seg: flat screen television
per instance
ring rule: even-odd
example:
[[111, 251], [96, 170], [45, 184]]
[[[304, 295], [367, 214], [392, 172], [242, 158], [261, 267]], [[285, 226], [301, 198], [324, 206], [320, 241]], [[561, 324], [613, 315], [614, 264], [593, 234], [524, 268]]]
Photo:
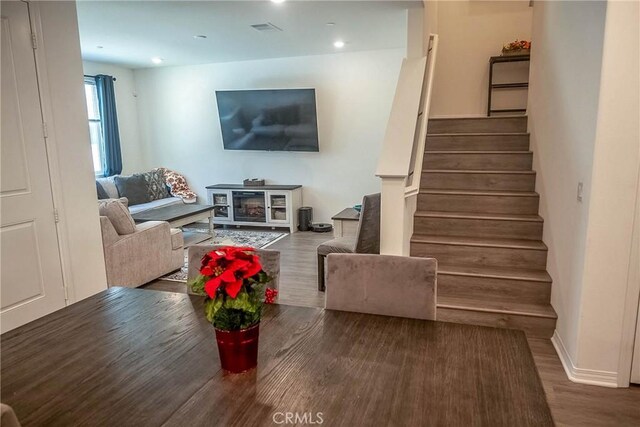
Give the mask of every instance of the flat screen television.
[[276, 90], [244, 90], [216, 91], [217, 102], [224, 149], [229, 150], [295, 151], [319, 152], [317, 123], [315, 89], [278, 89]]

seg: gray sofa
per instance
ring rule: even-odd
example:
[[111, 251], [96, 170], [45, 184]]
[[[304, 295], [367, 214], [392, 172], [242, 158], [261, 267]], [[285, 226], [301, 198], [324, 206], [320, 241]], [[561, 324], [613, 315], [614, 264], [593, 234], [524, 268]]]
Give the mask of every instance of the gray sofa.
[[108, 287], [115, 286], [137, 287], [178, 269], [184, 265], [184, 242], [181, 230], [171, 228], [167, 222], [159, 221], [149, 221], [136, 225], [126, 207], [121, 200], [108, 199], [99, 202], [100, 219]]
[[[157, 208], [171, 205], [184, 203], [180, 197], [168, 197], [166, 198], [160, 199], [145, 203], [128, 206], [130, 213], [133, 214]], [[100, 183], [102, 187], [111, 199], [116, 199], [120, 197], [118, 190], [114, 182], [114, 177], [98, 178], [96, 181]]]

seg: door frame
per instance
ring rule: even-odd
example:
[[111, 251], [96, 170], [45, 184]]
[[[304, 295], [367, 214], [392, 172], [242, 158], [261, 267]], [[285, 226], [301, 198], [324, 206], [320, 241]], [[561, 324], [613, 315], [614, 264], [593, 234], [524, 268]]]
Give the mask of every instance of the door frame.
[[73, 280], [70, 249], [64, 236], [68, 236], [67, 221], [60, 221], [59, 218], [64, 216], [65, 210], [62, 195], [62, 182], [60, 173], [61, 169], [58, 155], [56, 135], [54, 125], [54, 118], [53, 109], [50, 97], [50, 88], [47, 71], [47, 63], [44, 48], [43, 32], [38, 5], [29, 0], [20, 0], [28, 5], [31, 30], [35, 38], [36, 47], [33, 51], [34, 55], [42, 116], [43, 129], [48, 163], [53, 206], [56, 217], [56, 227], [58, 246], [61, 264], [64, 294], [67, 307], [75, 301], [74, 285]]
[[617, 376], [618, 378], [617, 383], [618, 387], [628, 387], [630, 383], [634, 354], [634, 348], [636, 336], [636, 331], [640, 317], [639, 307], [640, 301], [640, 167], [637, 173], [635, 216], [631, 236], [631, 250], [629, 256], [629, 263], [627, 279], [627, 289], [623, 314], [622, 333]]

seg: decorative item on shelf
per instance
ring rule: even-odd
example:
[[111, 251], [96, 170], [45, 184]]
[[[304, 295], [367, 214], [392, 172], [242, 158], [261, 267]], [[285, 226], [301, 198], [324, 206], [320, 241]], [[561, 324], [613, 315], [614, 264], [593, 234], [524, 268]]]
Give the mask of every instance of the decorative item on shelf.
[[504, 45], [502, 49], [502, 56], [523, 55], [530, 55], [531, 43], [532, 42], [523, 40], [516, 40]]
[[356, 204], [358, 205], [354, 205], [353, 208], [355, 210], [358, 212], [361, 212], [362, 206], [361, 204]]
[[205, 309], [206, 318], [214, 327], [222, 369], [234, 373], [245, 372], [257, 366], [259, 327], [263, 304], [273, 303], [278, 291], [264, 287], [272, 280], [263, 270], [254, 248], [228, 246], [213, 250], [202, 257], [200, 273], [189, 285], [194, 293], [206, 296]]
[[265, 184], [265, 179], [253, 178], [251, 179], [245, 179], [243, 182], [244, 186], [256, 186], [254, 187], [264, 186]]

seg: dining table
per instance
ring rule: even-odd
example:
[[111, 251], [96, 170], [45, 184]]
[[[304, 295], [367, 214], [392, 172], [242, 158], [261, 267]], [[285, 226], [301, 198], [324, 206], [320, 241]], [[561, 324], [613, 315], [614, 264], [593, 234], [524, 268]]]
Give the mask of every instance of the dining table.
[[204, 296], [114, 286], [0, 336], [1, 401], [12, 407], [23, 426], [251, 426], [276, 425], [379, 426], [546, 426], [554, 424], [524, 332], [515, 330], [275, 304], [265, 305], [261, 319], [257, 368], [237, 375], [221, 370], [213, 326], [204, 317]]

